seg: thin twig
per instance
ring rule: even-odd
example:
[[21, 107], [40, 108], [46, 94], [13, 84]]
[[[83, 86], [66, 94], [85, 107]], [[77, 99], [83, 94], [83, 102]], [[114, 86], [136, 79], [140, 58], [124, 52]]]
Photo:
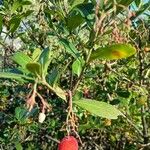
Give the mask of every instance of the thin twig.
[[130, 120], [127, 116], [123, 114], [123, 116], [129, 124], [133, 126], [136, 131], [138, 132], [141, 137], [143, 137], [143, 134], [139, 128]]
[[45, 135], [45, 137], [59, 144], [60, 142], [60, 141], [48, 135]]

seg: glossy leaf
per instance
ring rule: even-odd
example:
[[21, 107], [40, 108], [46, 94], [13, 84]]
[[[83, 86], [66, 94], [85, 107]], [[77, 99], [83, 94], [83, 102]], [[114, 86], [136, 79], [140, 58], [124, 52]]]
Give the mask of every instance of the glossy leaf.
[[30, 80], [35, 80], [33, 78], [20, 74], [13, 73], [7, 72], [0, 72], [0, 78], [13, 79], [20, 81], [26, 82], [25, 81], [25, 79]]
[[80, 56], [79, 52], [72, 43], [68, 41], [65, 39], [60, 39], [61, 44], [62, 43], [65, 48], [65, 50], [75, 58], [78, 58]]
[[57, 70], [59, 69], [54, 68], [50, 74], [48, 74], [47, 79], [49, 84], [52, 85], [55, 83], [56, 83], [57, 80], [60, 74], [61, 73]]
[[16, 16], [12, 18], [9, 23], [10, 27], [10, 31], [8, 32], [14, 33], [17, 29], [19, 26], [21, 21], [21, 17], [20, 16]]
[[32, 58], [32, 60], [36, 62], [39, 58], [42, 52], [41, 49], [37, 48], [33, 51]]
[[12, 56], [12, 60], [16, 62], [18, 64], [24, 68], [25, 68], [27, 63], [32, 62], [32, 60], [29, 56], [22, 52], [18, 52], [16, 53]]
[[66, 95], [65, 91], [63, 91], [60, 87], [56, 86], [55, 86], [54, 85], [53, 90], [57, 96], [58, 96], [64, 100], [66, 100]]
[[35, 62], [31, 63], [27, 63], [26, 68], [32, 73], [36, 75], [42, 76], [41, 75], [41, 65], [39, 63]]
[[73, 0], [73, 3], [71, 4], [71, 8], [73, 8], [78, 5], [83, 3], [85, 0]]
[[75, 29], [83, 23], [85, 19], [79, 14], [77, 14], [69, 16], [66, 20], [67, 24], [67, 29], [68, 27], [69, 31], [71, 31]]
[[21, 1], [15, 1], [13, 4], [12, 8], [11, 9], [11, 10], [13, 14], [16, 10], [24, 5], [30, 5], [32, 3], [29, 1], [25, 1], [19, 2]]
[[118, 119], [116, 118], [120, 115], [122, 115], [122, 114], [118, 109], [111, 105], [107, 103], [94, 100], [84, 99], [82, 100], [78, 100], [74, 101], [75, 104], [81, 107], [91, 113], [91, 114], [105, 118], [112, 119]]
[[85, 3], [81, 4], [74, 8], [76, 9], [73, 10], [77, 10], [82, 16], [83, 17], [87, 19], [91, 19], [91, 16], [94, 12], [94, 8], [93, 10], [94, 6], [93, 3]]
[[52, 51], [48, 48], [47, 48], [43, 50], [39, 58], [39, 61], [37, 61], [41, 64], [42, 68], [42, 72], [43, 76], [46, 76], [48, 67], [52, 59]]
[[77, 75], [78, 75], [78, 78], [82, 70], [82, 68], [84, 64], [84, 60], [80, 58], [81, 59], [76, 59], [72, 65], [72, 72]]
[[90, 59], [90, 61], [96, 59], [101, 59], [112, 60], [124, 58], [128, 57], [136, 53], [136, 49], [129, 44], [114, 44], [116, 45], [112, 45], [99, 48], [95, 51], [92, 52]]

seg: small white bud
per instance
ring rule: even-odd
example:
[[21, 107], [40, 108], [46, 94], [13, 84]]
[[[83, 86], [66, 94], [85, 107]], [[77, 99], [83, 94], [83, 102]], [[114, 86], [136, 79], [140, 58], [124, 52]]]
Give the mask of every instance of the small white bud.
[[38, 121], [41, 123], [43, 123], [46, 117], [47, 116], [43, 113], [39, 113], [39, 116]]

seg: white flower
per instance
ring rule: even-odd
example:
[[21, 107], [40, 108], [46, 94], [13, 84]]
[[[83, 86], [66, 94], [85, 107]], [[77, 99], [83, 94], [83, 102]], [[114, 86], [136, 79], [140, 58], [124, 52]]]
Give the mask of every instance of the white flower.
[[39, 113], [39, 122], [42, 123], [43, 123], [46, 117], [47, 116], [43, 113]]

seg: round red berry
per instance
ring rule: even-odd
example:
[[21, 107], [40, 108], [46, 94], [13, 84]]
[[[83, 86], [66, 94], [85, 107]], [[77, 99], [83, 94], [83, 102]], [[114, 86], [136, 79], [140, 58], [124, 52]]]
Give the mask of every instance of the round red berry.
[[78, 150], [78, 143], [76, 139], [77, 138], [75, 138], [72, 136], [67, 136], [63, 138], [60, 142], [58, 148], [58, 150]]

